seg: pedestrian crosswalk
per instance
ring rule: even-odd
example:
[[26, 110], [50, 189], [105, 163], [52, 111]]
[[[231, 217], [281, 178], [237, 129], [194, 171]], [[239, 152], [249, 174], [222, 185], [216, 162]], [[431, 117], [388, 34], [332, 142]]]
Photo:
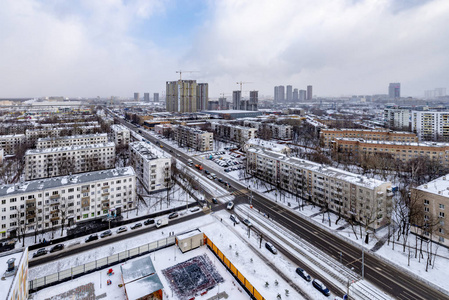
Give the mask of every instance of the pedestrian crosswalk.
[[248, 194], [249, 190], [247, 189], [239, 189], [241, 190], [236, 190], [231, 193], [235, 196], [245, 195]]

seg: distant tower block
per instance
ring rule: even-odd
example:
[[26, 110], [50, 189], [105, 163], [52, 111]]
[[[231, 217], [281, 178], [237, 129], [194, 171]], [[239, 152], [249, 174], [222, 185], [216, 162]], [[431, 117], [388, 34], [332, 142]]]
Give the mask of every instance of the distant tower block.
[[135, 94], [134, 92], [134, 101], [139, 101], [140, 97], [140, 94], [136, 92]]
[[155, 102], [159, 102], [159, 93], [154, 93], [153, 96], [153, 101]]
[[307, 100], [312, 100], [313, 94], [313, 92], [312, 85], [308, 85], [307, 88]]
[[144, 102], [148, 103], [149, 101], [150, 103], [150, 96], [149, 95], [151, 94], [147, 93], [144, 93]]

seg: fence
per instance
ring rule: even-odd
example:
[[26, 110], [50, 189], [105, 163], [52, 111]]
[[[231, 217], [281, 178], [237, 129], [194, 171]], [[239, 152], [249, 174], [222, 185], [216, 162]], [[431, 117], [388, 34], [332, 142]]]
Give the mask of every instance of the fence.
[[206, 235], [206, 242], [209, 247], [216, 255], [221, 261], [231, 272], [234, 276], [249, 293], [252, 297], [253, 299], [260, 300], [265, 300], [265, 299], [254, 287], [246, 278], [230, 261], [218, 248]]
[[93, 261], [52, 274], [32, 280], [29, 283], [30, 293], [37, 291], [45, 287], [49, 286], [81, 276], [95, 271], [127, 260], [139, 256], [146, 254], [159, 249], [174, 245], [175, 243], [175, 236], [171, 236], [157, 241], [134, 248], [117, 253], [116, 254]]

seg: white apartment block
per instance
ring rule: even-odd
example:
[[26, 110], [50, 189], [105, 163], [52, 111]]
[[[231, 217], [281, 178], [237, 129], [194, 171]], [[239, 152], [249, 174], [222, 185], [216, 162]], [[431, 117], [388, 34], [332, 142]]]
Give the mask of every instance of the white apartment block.
[[127, 146], [130, 142], [130, 133], [129, 129], [122, 125], [116, 124], [112, 124], [111, 127], [112, 132], [114, 141], [117, 146]]
[[438, 139], [449, 140], [449, 112], [429, 111], [412, 111], [411, 118], [411, 128], [413, 132], [415, 132], [420, 140], [434, 140]]
[[171, 180], [171, 158], [166, 155], [165, 152], [145, 142], [134, 142], [129, 144], [131, 155], [131, 163], [135, 170], [137, 176], [149, 192], [154, 192], [168, 188]]
[[411, 190], [411, 202], [417, 204], [417, 208], [422, 212], [414, 214], [415, 218], [412, 223], [411, 231], [416, 234], [424, 238], [441, 244], [449, 248], [449, 175], [447, 175], [412, 189]]
[[388, 108], [384, 109], [384, 120], [387, 127], [392, 128], [397, 128], [401, 129], [404, 128], [409, 128], [411, 115], [410, 109], [392, 108]]
[[113, 168], [115, 163], [115, 145], [112, 141], [107, 143], [75, 146], [58, 147], [56, 148], [34, 149], [27, 150], [25, 156], [25, 180], [30, 180], [65, 175], [69, 174], [80, 173]]
[[292, 138], [293, 128], [291, 125], [285, 125], [272, 123], [253, 121], [245, 120], [244, 122], [244, 126], [254, 128], [256, 128], [259, 136], [260, 136], [262, 132], [267, 131], [271, 137], [271, 138], [276, 139], [290, 139]]
[[53, 226], [72, 225], [79, 221], [83, 221], [103, 217], [112, 212], [119, 216], [123, 210], [135, 209], [136, 205], [136, 176], [132, 167], [120, 168], [52, 178], [42, 179], [7, 185], [0, 187], [0, 204], [1, 214], [0, 227], [1, 238], [12, 238], [17, 236], [20, 227], [22, 231], [25, 227], [26, 232], [33, 232], [39, 230], [51, 229]]
[[4, 157], [4, 149], [0, 148], [0, 165], [4, 164], [3, 163]]
[[174, 139], [178, 144], [179, 146], [192, 148], [197, 151], [213, 151], [213, 133], [205, 131], [200, 130], [195, 128], [181, 125], [174, 125], [173, 128], [174, 135]]
[[250, 139], [257, 137], [257, 128], [252, 128], [240, 126], [237, 126], [230, 124], [214, 122], [211, 122], [211, 127], [214, 131], [217, 138], [228, 140], [241, 144], [243, 144]]
[[51, 128], [51, 127], [39, 129], [27, 129], [25, 134], [27, 141], [35, 142], [39, 138], [53, 137], [57, 137], [61, 135], [65, 131], [69, 132], [70, 131], [74, 131], [78, 134], [86, 134], [93, 133], [101, 129], [101, 125], [87, 125], [89, 126], [69, 127], [61, 127]]
[[39, 149], [60, 147], [69, 146], [76, 146], [93, 144], [108, 143], [108, 137], [106, 133], [100, 133], [98, 134], [79, 135], [71, 136], [55, 137], [43, 138], [39, 138], [36, 143], [36, 148]]
[[15, 134], [13, 135], [0, 135], [0, 148], [4, 149], [5, 153], [6, 154], [10, 155], [15, 154], [16, 149], [22, 145], [26, 142], [26, 139], [24, 134]]
[[390, 182], [385, 182], [330, 167], [325, 167], [319, 164], [309, 161], [291, 157], [261, 148], [255, 147], [247, 150], [247, 168], [248, 172], [259, 178], [277, 186], [304, 199], [324, 207], [328, 207], [332, 211], [347, 218], [351, 218], [374, 229], [379, 228], [389, 223], [392, 209], [392, 187]]

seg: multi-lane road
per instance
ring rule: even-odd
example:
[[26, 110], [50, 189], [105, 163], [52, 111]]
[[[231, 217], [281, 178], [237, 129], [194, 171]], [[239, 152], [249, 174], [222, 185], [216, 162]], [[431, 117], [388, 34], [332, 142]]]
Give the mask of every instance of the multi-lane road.
[[[332, 234], [288, 209], [287, 209], [258, 193], [253, 193], [252, 204], [255, 208], [269, 215], [271, 219], [277, 222], [293, 233], [299, 236], [303, 239], [337, 260], [339, 260], [341, 255], [342, 263], [360, 274], [362, 269], [362, 250], [337, 236]], [[425, 283], [393, 266], [384, 260], [373, 255], [368, 252], [364, 252], [364, 275], [366, 279], [384, 291], [398, 299], [410, 300], [411, 299], [449, 299], [449, 296], [437, 290]], [[164, 143], [164, 149], [178, 156], [176, 157], [185, 163], [191, 157]], [[232, 184], [234, 190], [244, 190], [247, 188], [233, 178], [222, 173], [221, 177]], [[236, 196], [236, 204], [248, 201], [248, 197], [244, 193]], [[160, 140], [142, 131], [140, 134], [151, 142], [155, 143]], [[115, 118], [135, 132], [137, 128], [123, 120]], [[217, 173], [217, 170], [203, 165], [205, 169]]]

